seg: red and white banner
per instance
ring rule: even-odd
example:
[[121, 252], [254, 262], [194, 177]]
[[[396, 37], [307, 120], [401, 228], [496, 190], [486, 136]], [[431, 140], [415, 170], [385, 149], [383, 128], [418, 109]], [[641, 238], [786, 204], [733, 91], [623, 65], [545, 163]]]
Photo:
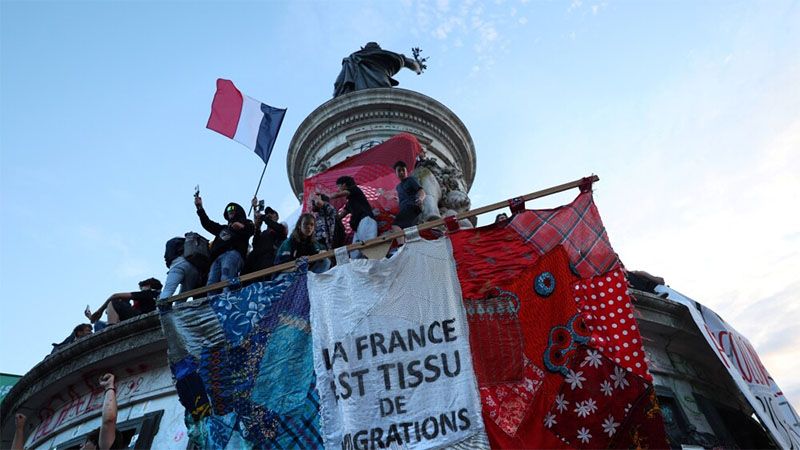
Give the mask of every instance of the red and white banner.
[[755, 411], [761, 421], [779, 446], [786, 449], [800, 449], [800, 419], [764, 366], [754, 348], [747, 339], [728, 324], [712, 310], [668, 287], [656, 286], [656, 293], [668, 293], [668, 299], [686, 306], [701, 332], [717, 355]]

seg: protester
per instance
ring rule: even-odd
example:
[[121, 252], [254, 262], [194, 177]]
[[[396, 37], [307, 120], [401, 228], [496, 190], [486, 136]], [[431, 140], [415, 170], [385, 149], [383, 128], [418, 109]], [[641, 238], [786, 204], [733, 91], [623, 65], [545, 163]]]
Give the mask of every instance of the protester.
[[415, 225], [417, 218], [422, 211], [421, 207], [426, 194], [424, 190], [413, 176], [408, 176], [408, 171], [406, 163], [402, 161], [397, 161], [393, 166], [396, 174], [400, 182], [396, 187], [399, 205], [399, 211], [394, 220], [393, 225], [395, 231]]
[[60, 343], [53, 343], [52, 346], [54, 347], [51, 353], [55, 353], [59, 349], [64, 346], [73, 342], [85, 336], [92, 334], [93, 329], [91, 324], [81, 324], [76, 326], [71, 334]]
[[[286, 226], [278, 222], [279, 218], [279, 213], [269, 206], [261, 213], [256, 213], [254, 226], [255, 230], [252, 250], [247, 256], [242, 273], [250, 273], [270, 267], [274, 264], [277, 250], [286, 239], [288, 231]], [[252, 205], [255, 209], [259, 205], [257, 198], [253, 197]], [[268, 228], [261, 232], [261, 226], [264, 222]]]
[[500, 213], [496, 215], [495, 222], [495, 224], [504, 222], [508, 220], [508, 217], [506, 213]]
[[[161, 282], [153, 277], [139, 282], [140, 291], [136, 292], [123, 292], [112, 294], [94, 313], [89, 316], [91, 323], [97, 322], [105, 310], [107, 315], [107, 324], [111, 325], [155, 310], [156, 300], [158, 298], [162, 288]], [[133, 306], [128, 302], [133, 301]]]
[[118, 431], [116, 426], [117, 414], [117, 400], [114, 375], [107, 373], [100, 380], [100, 385], [104, 390], [104, 396], [101, 426], [90, 433], [80, 448], [82, 450], [96, 450], [125, 449], [128, 447], [122, 434]]
[[[350, 226], [354, 231], [353, 242], [366, 241], [377, 237], [377, 226], [372, 209], [366, 197], [360, 188], [356, 184], [354, 179], [349, 176], [341, 176], [336, 181], [339, 192], [332, 194], [330, 198], [347, 197], [347, 202], [345, 206], [339, 214], [340, 219], [350, 213]], [[365, 257], [360, 250], [355, 250], [350, 252], [351, 258], [363, 258]]]
[[15, 416], [15, 430], [11, 446], [11, 450], [23, 450], [24, 440], [24, 428], [27, 418], [24, 414], [18, 413]]
[[[224, 217], [228, 223], [223, 225], [210, 220], [203, 207], [202, 199], [198, 194], [195, 198], [195, 204], [202, 227], [215, 236], [210, 249], [212, 262], [209, 273], [207, 285], [215, 284], [220, 281], [228, 281], [237, 277], [243, 266], [247, 254], [249, 238], [254, 234], [254, 223], [247, 219], [245, 211], [239, 204], [231, 202], [226, 207], [224, 211]], [[226, 286], [225, 291], [229, 291]]]
[[317, 193], [312, 200], [312, 210], [316, 215], [316, 222], [315, 237], [320, 244], [327, 250], [331, 250], [340, 246], [344, 245], [344, 229], [339, 218], [338, 218], [336, 209], [329, 203], [330, 199], [326, 194]]
[[169, 268], [165, 282], [165, 285], [158, 298], [160, 300], [168, 298], [172, 296], [180, 284], [181, 288], [180, 293], [194, 289], [200, 286], [202, 282], [202, 276], [199, 270], [183, 256], [185, 238], [176, 237], [168, 240], [165, 246], [165, 252], [164, 256], [166, 265]]
[[[286, 262], [305, 256], [312, 256], [325, 250], [315, 238], [315, 219], [313, 215], [309, 213], [305, 213], [300, 216], [290, 237], [283, 243], [278, 251], [275, 262], [277, 265]], [[326, 258], [322, 260], [314, 262], [309, 269], [317, 274], [326, 271], [330, 268], [330, 260]]]

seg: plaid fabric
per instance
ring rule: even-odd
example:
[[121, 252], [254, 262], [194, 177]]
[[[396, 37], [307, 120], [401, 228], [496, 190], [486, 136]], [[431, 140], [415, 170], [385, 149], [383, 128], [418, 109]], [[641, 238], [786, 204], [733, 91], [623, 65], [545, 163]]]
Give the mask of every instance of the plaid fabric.
[[523, 237], [524, 241], [532, 245], [540, 254], [544, 254], [561, 244], [565, 247], [574, 268], [584, 278], [600, 275], [611, 269], [618, 261], [617, 255], [612, 249], [590, 191], [579, 195], [572, 203], [554, 209], [540, 210], [529, 210], [514, 216], [510, 225], [515, 230]]

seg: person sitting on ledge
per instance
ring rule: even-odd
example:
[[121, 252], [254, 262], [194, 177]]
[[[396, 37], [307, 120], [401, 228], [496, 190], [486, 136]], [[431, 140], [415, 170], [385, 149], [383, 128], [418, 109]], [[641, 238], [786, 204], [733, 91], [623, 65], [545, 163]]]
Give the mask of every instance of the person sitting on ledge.
[[75, 327], [70, 335], [60, 343], [57, 344], [55, 343], [52, 344], [53, 348], [51, 354], [56, 352], [60, 348], [77, 340], [85, 336], [89, 335], [93, 333], [92, 324], [80, 324]]
[[[144, 314], [154, 311], [156, 307], [156, 300], [159, 296], [162, 286], [161, 282], [153, 277], [139, 282], [140, 291], [136, 292], [122, 292], [113, 294], [89, 317], [92, 323], [97, 322], [105, 310], [107, 315], [107, 324], [110, 325]], [[128, 302], [133, 301], [133, 306]]]

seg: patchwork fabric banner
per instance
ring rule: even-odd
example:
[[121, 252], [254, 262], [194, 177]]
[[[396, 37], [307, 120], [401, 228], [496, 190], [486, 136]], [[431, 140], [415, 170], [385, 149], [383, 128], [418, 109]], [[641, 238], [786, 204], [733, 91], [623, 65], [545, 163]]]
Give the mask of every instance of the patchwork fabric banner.
[[315, 370], [319, 386], [324, 443], [327, 448], [346, 449], [402, 448], [417, 449], [453, 446], [460, 448], [488, 448], [469, 344], [469, 332], [449, 242], [446, 238], [434, 241], [421, 240], [418, 235], [408, 236], [405, 246], [390, 259], [343, 261], [329, 272], [309, 275]]
[[762, 363], [756, 351], [747, 339], [728, 324], [712, 310], [668, 287], [660, 285], [655, 288], [656, 293], [668, 293], [668, 299], [685, 305], [712, 349], [719, 358], [778, 445], [783, 448], [792, 449], [800, 449], [800, 417], [794, 410]]
[[590, 192], [580, 194], [572, 203], [555, 209], [526, 211], [516, 214], [510, 222], [455, 232], [451, 237], [471, 333], [470, 339], [481, 395], [486, 429], [493, 448], [585, 448], [620, 447], [661, 448], [668, 447], [631, 301], [622, 267], [609, 241]]
[[276, 448], [323, 448], [319, 428], [319, 407], [313, 370], [308, 298], [305, 269], [295, 273], [282, 275], [274, 281], [251, 284], [243, 289], [204, 300], [163, 308], [161, 312], [161, 323], [168, 345], [168, 355], [180, 400], [186, 409], [186, 424], [192, 442], [199, 448], [209, 449]]

